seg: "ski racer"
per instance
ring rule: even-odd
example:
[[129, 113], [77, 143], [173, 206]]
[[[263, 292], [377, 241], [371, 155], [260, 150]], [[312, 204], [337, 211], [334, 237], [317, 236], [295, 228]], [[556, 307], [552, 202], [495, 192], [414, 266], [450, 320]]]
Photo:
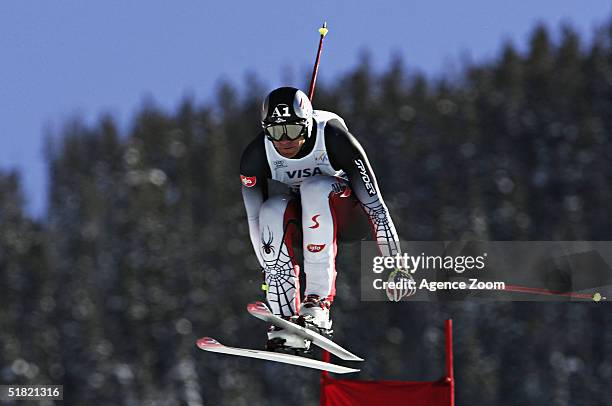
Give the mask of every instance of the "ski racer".
[[[399, 253], [399, 240], [392, 220], [379, 190], [376, 179], [362, 146], [349, 131], [343, 119], [334, 113], [313, 109], [310, 101], [305, 93], [293, 87], [282, 87], [272, 91], [263, 102], [261, 114], [262, 130], [244, 150], [240, 165], [243, 198], [247, 214], [250, 239], [264, 274], [266, 298], [273, 313], [293, 321], [300, 316], [309, 326], [314, 326], [324, 333], [331, 330], [330, 308], [335, 295], [337, 237], [357, 219], [366, 218], [382, 255], [391, 256]], [[272, 326], [268, 333], [267, 348], [271, 350], [307, 350], [310, 343]], [[295, 258], [293, 244], [301, 236], [304, 270], [306, 283], [304, 300], [300, 301], [299, 266]]]

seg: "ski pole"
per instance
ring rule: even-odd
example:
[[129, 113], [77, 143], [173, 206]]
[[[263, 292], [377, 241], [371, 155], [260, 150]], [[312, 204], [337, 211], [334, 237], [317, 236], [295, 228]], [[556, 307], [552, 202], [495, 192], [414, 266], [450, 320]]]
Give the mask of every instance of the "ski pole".
[[320, 29], [319, 27], [320, 39], [318, 49], [311, 79], [308, 96], [312, 104], [314, 95], [314, 91], [317, 77], [320, 59], [324, 38], [328, 32], [327, 25], [325, 21]]

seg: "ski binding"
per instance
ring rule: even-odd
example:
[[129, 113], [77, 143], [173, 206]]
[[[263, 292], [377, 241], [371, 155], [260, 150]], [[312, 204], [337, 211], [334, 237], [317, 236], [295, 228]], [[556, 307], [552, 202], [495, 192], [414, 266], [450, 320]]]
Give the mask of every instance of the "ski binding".
[[288, 331], [310, 341], [317, 346], [344, 360], [351, 361], [364, 361], [363, 359], [350, 352], [328, 338], [314, 331], [291, 322], [273, 314], [267, 306], [261, 302], [255, 302], [248, 305], [247, 309], [250, 314], [262, 320], [270, 323], [280, 328], [286, 329]]

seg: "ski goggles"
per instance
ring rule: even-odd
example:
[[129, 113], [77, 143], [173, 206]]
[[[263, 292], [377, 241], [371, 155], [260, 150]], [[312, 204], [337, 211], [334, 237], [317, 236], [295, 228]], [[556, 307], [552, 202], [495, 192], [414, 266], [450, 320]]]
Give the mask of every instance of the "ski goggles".
[[264, 127], [264, 131], [268, 139], [272, 141], [279, 141], [285, 136], [290, 140], [294, 140], [298, 138], [304, 134], [306, 130], [307, 126], [304, 124], [298, 124], [295, 123], [291, 124], [274, 124]]

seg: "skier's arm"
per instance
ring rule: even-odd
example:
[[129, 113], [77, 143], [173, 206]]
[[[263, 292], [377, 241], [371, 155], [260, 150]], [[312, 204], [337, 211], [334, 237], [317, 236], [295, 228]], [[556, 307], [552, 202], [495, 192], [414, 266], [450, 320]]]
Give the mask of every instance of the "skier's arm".
[[326, 124], [325, 139], [329, 160], [333, 168], [337, 170], [341, 169], [347, 174], [351, 188], [367, 214], [375, 237], [382, 255], [394, 255], [400, 252], [399, 239], [395, 227], [379, 190], [375, 176], [363, 148], [355, 138], [339, 120], [331, 120]]
[[260, 252], [261, 242], [261, 234], [259, 228], [259, 212], [262, 204], [267, 198], [267, 180], [269, 176], [269, 169], [266, 158], [263, 138], [259, 136], [248, 145], [241, 158], [240, 171], [242, 194], [247, 216], [250, 238], [259, 263], [263, 268], [263, 263]]

